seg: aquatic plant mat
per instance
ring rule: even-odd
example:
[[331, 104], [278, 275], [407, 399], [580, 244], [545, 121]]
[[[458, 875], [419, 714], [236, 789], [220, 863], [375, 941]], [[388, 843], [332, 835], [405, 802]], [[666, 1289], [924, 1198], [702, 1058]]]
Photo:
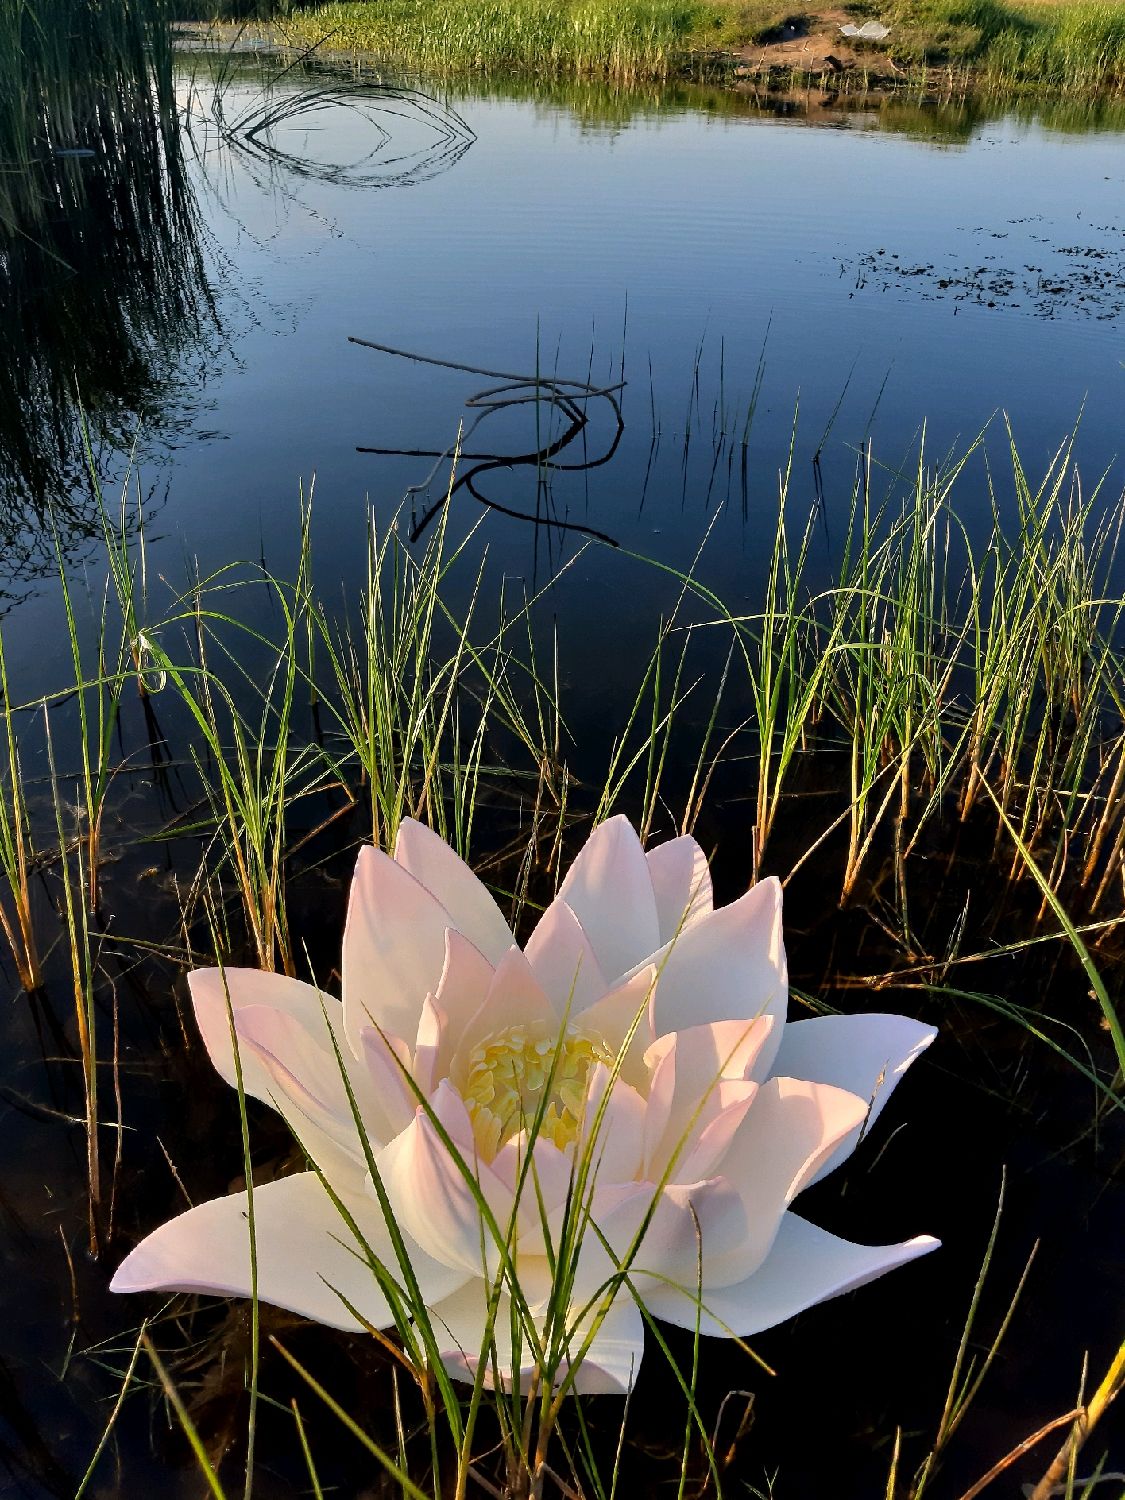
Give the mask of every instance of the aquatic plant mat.
[[[27, 1409], [70, 1413], [61, 1444], [27, 1426], [10, 1462], [35, 1493], [137, 1493], [193, 1455], [214, 1494], [276, 1493], [275, 1480], [320, 1494], [389, 1476], [390, 1492], [434, 1495], [457, 1474], [470, 1493], [612, 1494], [614, 1484], [769, 1494], [774, 1471], [799, 1495], [828, 1482], [837, 1494], [962, 1495], [996, 1464], [1035, 1481], [1067, 1434], [1088, 1431], [1082, 1464], [1111, 1466], [1099, 1418], [1119, 1382], [1119, 1331], [1103, 1314], [1121, 1188], [1111, 1177], [1123, 1106], [1120, 994], [1125, 764], [1118, 543], [1123, 501], [1079, 483], [1066, 442], [1045, 476], [1028, 476], [1013, 445], [1007, 457], [1018, 522], [974, 543], [958, 519], [958, 498], [981, 482], [976, 450], [888, 472], [862, 447], [835, 578], [812, 584], [822, 513], [795, 514], [782, 476], [763, 592], [752, 610], [731, 611], [699, 579], [615, 550], [623, 590], [670, 584], [673, 607], [599, 745], [570, 742], [564, 642], [552, 634], [550, 584], [532, 598], [488, 569], [488, 514], [455, 543], [448, 528], [463, 458], [444, 459], [443, 503], [414, 547], [401, 524], [368, 536], [368, 588], [350, 608], [317, 591], [308, 501], [293, 505], [301, 563], [291, 579], [240, 563], [175, 584], [149, 570], [142, 490], [133, 482], [99, 510], [105, 566], [72, 576], [60, 557], [60, 632], [70, 643], [70, 671], [14, 702], [0, 653], [4, 727], [0, 811], [6, 973], [16, 997], [7, 1014], [7, 1047], [25, 1061], [8, 1099], [9, 1150], [36, 1168], [16, 1189], [27, 1248], [19, 1260], [36, 1346], [65, 1379], [49, 1400], [31, 1376]], [[404, 1366], [384, 1339], [330, 1334], [270, 1309], [154, 1300], [138, 1333], [132, 1306], [105, 1296], [110, 1272], [138, 1235], [191, 1202], [285, 1173], [301, 1155], [267, 1111], [223, 1097], [182, 1006], [184, 970], [219, 959], [307, 977], [334, 989], [345, 891], [358, 844], [391, 846], [404, 816], [426, 820], [484, 875], [519, 934], [528, 929], [593, 820], [626, 810], [649, 840], [692, 830], [711, 854], [720, 900], [767, 873], [783, 877], [794, 1012], [904, 1010], [941, 1027], [904, 1124], [881, 1124], [862, 1167], [817, 1189], [818, 1214], [835, 1230], [875, 1239], [907, 1220], [943, 1234], [940, 1279], [921, 1267], [754, 1340], [756, 1356], [651, 1328], [661, 1349], [630, 1402], [575, 1401], [531, 1464], [532, 1413], [484, 1400], [467, 1428], [457, 1398]], [[1050, 1366], [1028, 1391], [1026, 1372], [1044, 1324], [1057, 1329]], [[975, 1418], [978, 1387], [1004, 1404], [1005, 1422]]]

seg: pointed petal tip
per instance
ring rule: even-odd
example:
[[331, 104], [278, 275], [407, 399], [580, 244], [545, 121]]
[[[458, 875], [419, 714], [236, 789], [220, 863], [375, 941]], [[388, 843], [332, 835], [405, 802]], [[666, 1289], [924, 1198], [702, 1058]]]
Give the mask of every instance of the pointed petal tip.
[[942, 1247], [942, 1241], [933, 1235], [922, 1234], [911, 1238], [906, 1242], [906, 1246], [914, 1250], [915, 1254], [920, 1256]]
[[109, 1290], [114, 1293], [130, 1293], [147, 1290], [148, 1286], [142, 1279], [138, 1278], [131, 1264], [134, 1260], [135, 1252], [130, 1252], [117, 1268], [109, 1283]]

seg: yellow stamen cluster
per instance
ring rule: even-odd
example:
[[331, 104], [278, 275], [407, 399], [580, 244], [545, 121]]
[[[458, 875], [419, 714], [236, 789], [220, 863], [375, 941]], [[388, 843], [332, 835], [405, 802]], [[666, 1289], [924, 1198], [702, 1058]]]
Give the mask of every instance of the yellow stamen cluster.
[[471, 1117], [476, 1144], [482, 1158], [490, 1161], [504, 1143], [525, 1128], [530, 1129], [546, 1093], [546, 1102], [539, 1133], [561, 1149], [577, 1140], [590, 1070], [598, 1061], [612, 1066], [615, 1053], [601, 1038], [569, 1028], [561, 1037], [544, 1025], [518, 1025], [501, 1030], [482, 1040], [470, 1051], [463, 1095]]

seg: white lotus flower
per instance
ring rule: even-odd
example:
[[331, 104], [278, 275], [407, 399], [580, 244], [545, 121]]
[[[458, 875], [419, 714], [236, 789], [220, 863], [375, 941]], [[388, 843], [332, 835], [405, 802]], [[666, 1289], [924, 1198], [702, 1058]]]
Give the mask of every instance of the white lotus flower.
[[[522, 951], [488, 890], [442, 840], [418, 822], [403, 822], [393, 858], [369, 846], [359, 854], [344, 938], [341, 1003], [296, 980], [252, 970], [199, 970], [189, 977], [199, 1027], [218, 1072], [234, 1083], [228, 992], [246, 1091], [281, 1111], [376, 1257], [397, 1277], [397, 1261], [341, 1072], [341, 1056], [370, 1149], [449, 1371], [471, 1379], [484, 1342], [488, 1289], [502, 1255], [447, 1141], [451, 1139], [499, 1226], [513, 1225], [510, 1263], [532, 1317], [544, 1317], [551, 1291], [550, 1255], [572, 1203], [576, 1160], [589, 1162], [588, 1214], [569, 1299], [568, 1349], [589, 1345], [572, 1378], [578, 1391], [623, 1393], [631, 1387], [644, 1349], [640, 1298], [653, 1316], [708, 1334], [749, 1336], [935, 1248], [931, 1236], [875, 1248], [840, 1240], [790, 1211], [794, 1196], [849, 1156], [907, 1067], [933, 1039], [933, 1029], [896, 1015], [831, 1016], [785, 1024], [787, 985], [779, 882], [766, 879], [733, 904], [714, 910], [706, 860], [694, 839], [676, 838], [645, 853], [633, 828], [620, 816], [596, 828]], [[365, 1255], [316, 1172], [308, 1171], [254, 1189], [259, 1298], [326, 1324], [351, 1329], [390, 1326], [393, 1314]], [[200, 1204], [151, 1233], [124, 1261], [111, 1283], [116, 1291], [164, 1289], [246, 1296], [252, 1290], [245, 1193]], [[500, 1376], [511, 1374], [510, 1311], [503, 1301], [495, 1328]], [[592, 1320], [592, 1301], [608, 1287], [613, 1300], [603, 1321]], [[613, 1278], [624, 1262], [632, 1291]]]

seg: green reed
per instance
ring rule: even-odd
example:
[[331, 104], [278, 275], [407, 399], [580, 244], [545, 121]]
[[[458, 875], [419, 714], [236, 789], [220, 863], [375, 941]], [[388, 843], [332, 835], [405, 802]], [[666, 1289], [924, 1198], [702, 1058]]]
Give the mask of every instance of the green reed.
[[[1113, 587], [1122, 505], [1078, 484], [1069, 438], [1043, 478], [1030, 479], [1013, 443], [1007, 445], [1016, 520], [1003, 522], [999, 496], [983, 537], [962, 526], [956, 508], [973, 480], [981, 441], [932, 465], [923, 443], [908, 465], [886, 471], [863, 449], [833, 575], [812, 583], [819, 516], [794, 517], [791, 474], [782, 473], [773, 546], [756, 609], [736, 616], [705, 583], [707, 536], [688, 570], [662, 569], [678, 593], [632, 697], [623, 703], [602, 781], [580, 784], [566, 768], [565, 698], [534, 627], [538, 598], [492, 607], [477, 531], [452, 546], [446, 508], [427, 548], [413, 553], [395, 528], [369, 533], [369, 572], [359, 600], [330, 608], [316, 588], [309, 505], [299, 510], [299, 561], [292, 582], [233, 563], [158, 600], [135, 507], [103, 520], [107, 585], [60, 586], [59, 622], [72, 643], [68, 678], [21, 704], [5, 696], [9, 780], [0, 799], [0, 848], [14, 916], [4, 927], [19, 966], [26, 943], [18, 899], [38, 864], [51, 875], [83, 1069], [91, 1236], [101, 1216], [99, 1069], [108, 1063], [100, 989], [111, 982], [88, 900], [93, 869], [111, 853], [89, 837], [113, 806], [124, 770], [104, 729], [159, 701], [173, 728], [191, 805], [155, 834], [193, 842], [199, 860], [182, 887], [185, 946], [298, 974], [306, 967], [289, 911], [291, 870], [316, 837], [330, 850], [355, 836], [391, 845], [403, 815], [423, 817], [474, 859], [483, 809], [517, 825], [515, 840], [484, 869], [517, 913], [536, 865], [549, 874], [576, 814], [640, 808], [644, 824], [691, 827], [736, 787], [758, 821], [754, 869], [822, 856], [840, 902], [867, 903], [904, 957], [894, 976], [940, 1003], [974, 1002], [998, 1012], [1096, 1086], [1097, 1110], [1121, 1108], [1120, 1086], [1098, 1058], [1065, 1050], [1037, 1010], [949, 983], [951, 968], [981, 955], [925, 951], [909, 917], [912, 882], [968, 828], [995, 848], [989, 901], [1029, 892], [1006, 909], [1021, 925], [1003, 952], [1062, 939], [1078, 956], [1120, 1064], [1125, 1050], [1111, 988], [1092, 955], [1114, 919], [1094, 920], [1100, 892], [1118, 888], [1125, 845], [1122, 602]], [[567, 1326], [567, 1276], [590, 1225], [580, 1170], [570, 1217], [556, 1233], [558, 1279], [546, 1324], [525, 1305], [511, 1254], [513, 1226], [482, 1220], [498, 1257], [486, 1343], [503, 1317], [544, 1375], [537, 1387], [492, 1398], [514, 1485], [532, 1494], [564, 1452], [569, 1484], [609, 1498], [615, 1479], [600, 1468], [580, 1413], [565, 1424], [551, 1374], [575, 1354], [613, 1296], [629, 1296], [628, 1258], [609, 1275], [580, 1331]], [[286, 1347], [281, 1351], [314, 1398], [368, 1449], [403, 1494], [469, 1493], [478, 1478], [484, 1375], [465, 1403], [433, 1362], [437, 1343], [402, 1262], [371, 1266], [397, 1313], [393, 1357], [424, 1415], [414, 1439], [407, 1420], [386, 1449]], [[34, 825], [14, 723], [43, 696], [49, 697], [54, 828]], [[934, 1439], [931, 1472], [993, 1355], [973, 1369], [960, 1358]], [[672, 1374], [686, 1402], [688, 1433], [721, 1493], [721, 1468], [693, 1391], [698, 1357]], [[207, 1454], [157, 1354], [154, 1366], [202, 1464]], [[886, 1494], [902, 1492], [903, 1440]], [[803, 793], [813, 782], [825, 793], [815, 815]], [[314, 1456], [305, 1442], [310, 1486], [319, 1488]], [[448, 606], [460, 570], [464, 608]], [[270, 625], [260, 623], [262, 590], [271, 599]], [[248, 1182], [250, 1134], [240, 1100]], [[63, 791], [76, 784], [77, 818]], [[223, 1494], [213, 1466], [205, 1483]]]
[[1125, 89], [1125, 17], [1119, 4], [1080, 0], [1044, 4], [1041, 0], [976, 0], [968, 6], [949, 0], [895, 0], [879, 13], [893, 28], [887, 45], [899, 62], [918, 61], [946, 69], [965, 69], [965, 81], [989, 89], [1028, 89], [1059, 94], [1119, 93]]
[[327, 662], [328, 678], [318, 696], [326, 728], [326, 751], [344, 785], [359, 780], [353, 794], [369, 806], [371, 840], [391, 849], [403, 816], [426, 820], [463, 855], [469, 850], [477, 798], [483, 784], [517, 775], [512, 765], [485, 762], [486, 742], [498, 737], [522, 759], [521, 778], [537, 786], [536, 800], [559, 801], [552, 768], [557, 764], [560, 727], [551, 690], [539, 677], [530, 632], [523, 657], [516, 653], [511, 636], [531, 614], [528, 600], [510, 614], [501, 597], [500, 622], [495, 631], [479, 632], [475, 618], [484, 575], [481, 560], [464, 616], [455, 619], [442, 598], [442, 583], [469, 551], [476, 528], [455, 548], [446, 548], [448, 507], [443, 508], [433, 535], [420, 557], [411, 553], [395, 521], [382, 536], [369, 531], [367, 583], [359, 607], [359, 628], [332, 616], [322, 602], [313, 610], [313, 646]]
[[10, 695], [2, 631], [0, 631], [0, 711], [3, 717], [4, 743], [4, 764], [0, 784], [0, 860], [8, 890], [8, 901], [0, 904], [0, 923], [11, 952], [20, 984], [30, 994], [42, 986], [42, 965], [32, 912], [31, 880], [36, 858], [18, 737]]
[[[990, 836], [1005, 851], [1000, 888], [1026, 884], [1027, 876], [1003, 830], [1008, 816], [1046, 867], [1052, 891], [1069, 889], [1092, 915], [1121, 878], [1125, 825], [1125, 668], [1120, 627], [1125, 602], [1114, 584], [1125, 499], [1105, 500], [1100, 485], [1084, 492], [1073, 465], [1073, 434], [1039, 482], [1031, 484], [1009, 434], [1010, 482], [1016, 498], [1016, 523], [1004, 524], [994, 495], [990, 534], [974, 541], [957, 510], [983, 439], [932, 467], [921, 444], [911, 471], [880, 473], [867, 451], [859, 463], [835, 580], [814, 593], [806, 573], [811, 517], [794, 545], [788, 540], [788, 479], [783, 475], [773, 551], [759, 610], [734, 617], [696, 575], [658, 566], [680, 578], [692, 609], [677, 608], [679, 633], [729, 631], [733, 655], [719, 691], [749, 691], [753, 712], [724, 735], [724, 753], [755, 766], [757, 854], [761, 858], [790, 806], [786, 787], [799, 766], [825, 783], [841, 808], [807, 839], [799, 867], [843, 824], [848, 833], [839, 899], [853, 900], [874, 855], [889, 851], [901, 908], [911, 856], [932, 845], [940, 821], [986, 826], [990, 815], [979, 808], [982, 786], [995, 790], [999, 805]], [[612, 758], [600, 809], [634, 797], [648, 807], [669, 753], [651, 747], [682, 731], [682, 703], [699, 688], [683, 659], [675, 666], [669, 697], [658, 651], [649, 663]]]
[[588, 74], [623, 82], [670, 77], [685, 67], [691, 54], [748, 42], [777, 24], [787, 12], [770, 0], [755, 0], [739, 5], [720, 0], [381, 0], [377, 5], [361, 0], [294, 11], [283, 23], [284, 35], [306, 44], [326, 38], [329, 48], [366, 53], [442, 76], [485, 70], [546, 75]]

